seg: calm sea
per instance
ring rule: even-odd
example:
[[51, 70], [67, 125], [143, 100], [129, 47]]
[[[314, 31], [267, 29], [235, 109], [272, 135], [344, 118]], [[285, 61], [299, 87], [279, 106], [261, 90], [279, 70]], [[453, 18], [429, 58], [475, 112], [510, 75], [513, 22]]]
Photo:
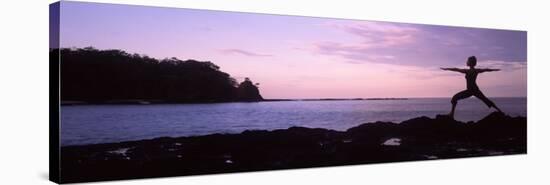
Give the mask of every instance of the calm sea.
[[[61, 146], [115, 142], [145, 139], [167, 136], [173, 137], [182, 136], [202, 135], [216, 133], [237, 133], [247, 130], [269, 130], [286, 128], [294, 126], [325, 128], [337, 130], [345, 130], [363, 123], [379, 121], [387, 121], [398, 122], [421, 116], [434, 117], [438, 114], [445, 114], [449, 112], [451, 104], [448, 98], [420, 98], [404, 100], [365, 100], [321, 101], [288, 101], [244, 103], [188, 104], [123, 105], [87, 105], [61, 106]], [[458, 102], [455, 119], [463, 121], [477, 121], [493, 111], [477, 99], [471, 98]], [[506, 113], [513, 116], [526, 116], [526, 98], [493, 98], [494, 102]]]

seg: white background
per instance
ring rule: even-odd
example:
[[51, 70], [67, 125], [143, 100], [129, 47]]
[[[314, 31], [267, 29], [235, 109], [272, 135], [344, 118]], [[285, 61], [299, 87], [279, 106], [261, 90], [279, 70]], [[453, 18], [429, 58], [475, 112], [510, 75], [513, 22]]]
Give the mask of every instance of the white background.
[[[550, 5], [545, 5], [544, 1], [486, 1], [464, 0], [451, 2], [420, 0], [386, 0], [370, 1], [332, 0], [328, 1], [284, 0], [198, 0], [194, 1], [182, 0], [104, 0], [99, 2], [106, 2], [235, 11], [342, 18], [464, 26], [524, 30], [528, 30], [528, 155], [523, 155], [415, 162], [292, 170], [184, 177], [164, 178], [103, 182], [103, 184], [303, 184], [445, 184], [549, 184], [549, 167], [550, 129], [547, 108], [550, 93], [548, 86], [550, 80], [549, 69], [550, 35], [549, 12]], [[48, 171], [48, 4], [52, 2], [43, 0], [29, 1], [10, 0], [2, 2], [0, 13], [0, 174], [0, 184], [51, 184], [47, 179]]]

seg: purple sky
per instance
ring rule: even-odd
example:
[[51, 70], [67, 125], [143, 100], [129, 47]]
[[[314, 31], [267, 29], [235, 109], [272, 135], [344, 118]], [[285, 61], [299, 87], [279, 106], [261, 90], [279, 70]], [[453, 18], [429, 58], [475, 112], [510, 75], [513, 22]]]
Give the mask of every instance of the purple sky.
[[438, 67], [464, 67], [468, 56], [477, 55], [479, 67], [499, 68], [503, 71], [481, 74], [478, 78], [478, 83], [487, 96], [527, 96], [527, 33], [523, 31], [514, 31], [380, 22], [242, 13], [183, 9], [73, 2], [64, 1], [61, 6], [61, 47], [84, 47], [91, 46], [101, 49], [121, 49], [131, 53], [138, 53], [161, 59], [169, 57], [210, 61], [220, 66], [222, 71], [226, 72], [240, 81], [247, 77], [260, 84], [261, 93], [266, 98], [313, 98], [398, 97], [449, 97], [466, 87], [464, 77], [457, 73], [442, 71]]

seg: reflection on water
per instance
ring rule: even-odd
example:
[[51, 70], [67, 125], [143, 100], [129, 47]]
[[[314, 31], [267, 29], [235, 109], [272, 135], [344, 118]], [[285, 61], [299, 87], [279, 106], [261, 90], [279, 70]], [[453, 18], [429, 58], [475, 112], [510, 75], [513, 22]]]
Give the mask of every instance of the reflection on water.
[[[179, 136], [202, 135], [214, 133], [237, 133], [245, 130], [260, 129], [265, 129], [269, 130], [287, 128], [293, 126], [314, 127], [341, 130], [345, 130], [363, 123], [379, 121], [387, 121], [398, 122], [420, 116], [434, 117], [438, 114], [446, 114], [450, 109], [450, 100], [442, 98], [424, 98], [420, 99], [398, 100], [322, 101], [289, 101], [245, 103], [189, 104], [128, 105], [95, 105], [61, 106], [61, 146], [124, 141], [146, 139], [167, 136], [175, 137]], [[455, 116], [457, 120], [466, 121], [479, 120], [492, 111], [477, 99], [471, 98], [459, 102]], [[494, 98], [495, 103], [505, 112], [513, 116], [526, 115], [526, 98]]]

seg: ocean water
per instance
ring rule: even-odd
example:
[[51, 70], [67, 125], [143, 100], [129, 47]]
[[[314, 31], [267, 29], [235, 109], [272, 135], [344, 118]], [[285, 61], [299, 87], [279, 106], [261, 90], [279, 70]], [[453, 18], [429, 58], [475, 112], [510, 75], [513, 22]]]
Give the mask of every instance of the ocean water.
[[[245, 130], [268, 130], [288, 128], [294, 126], [324, 128], [344, 131], [349, 128], [368, 122], [385, 121], [399, 122], [421, 116], [434, 117], [438, 114], [447, 114], [450, 110], [451, 106], [449, 98], [417, 98], [405, 100], [353, 100], [331, 101], [289, 101], [237, 103], [187, 104], [122, 105], [83, 105], [61, 106], [61, 118], [60, 133], [62, 146], [115, 142], [155, 138], [167, 136], [171, 137], [201, 135], [216, 133], [239, 133]], [[455, 115], [456, 120], [467, 121], [477, 121], [493, 111], [475, 97], [459, 101]], [[526, 98], [491, 98], [506, 114], [513, 116], [526, 116], [527, 112], [526, 103]]]

